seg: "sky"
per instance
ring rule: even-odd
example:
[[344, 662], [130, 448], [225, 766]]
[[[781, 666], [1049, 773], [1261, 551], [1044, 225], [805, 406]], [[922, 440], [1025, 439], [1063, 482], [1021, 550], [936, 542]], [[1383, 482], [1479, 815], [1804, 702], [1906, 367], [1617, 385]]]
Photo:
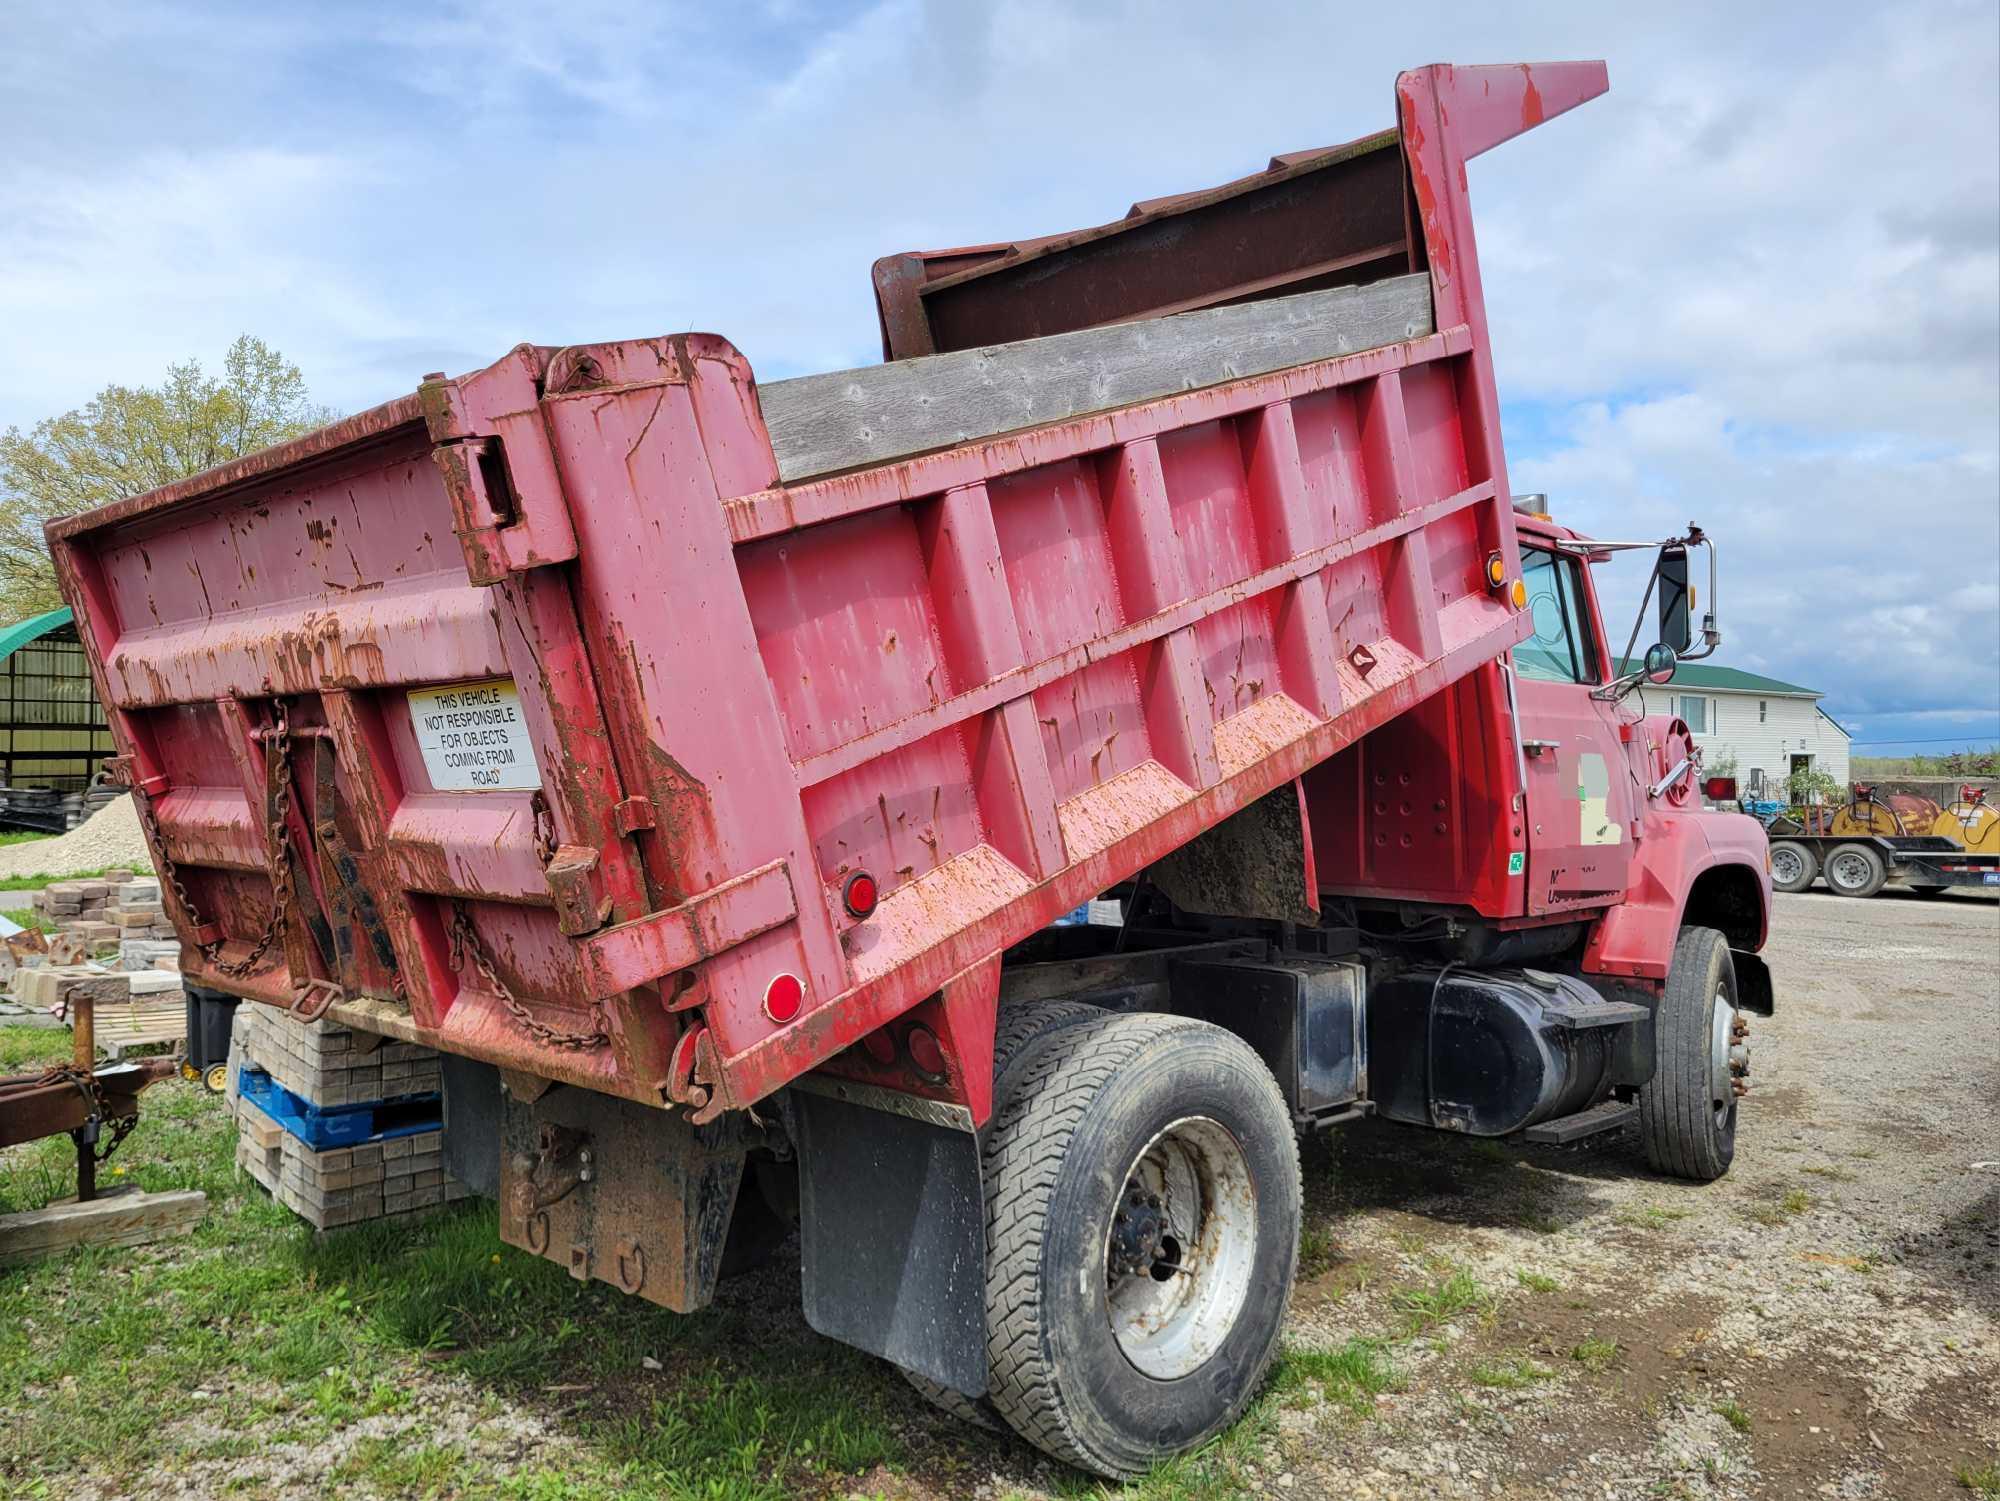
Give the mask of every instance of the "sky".
[[[1392, 125], [1395, 73], [1423, 63], [1605, 57], [1611, 93], [1474, 161], [1471, 186], [1513, 489], [1546, 492], [1559, 519], [1602, 537], [1662, 537], [1696, 520], [1721, 541], [1722, 663], [1815, 687], [1865, 754], [1941, 750], [2000, 738], [2000, 12], [1990, 0], [1910, 4], [1405, 5], [977, 3], [657, 5], [593, 0], [314, 6], [7, 0], [0, 7], [0, 89], [13, 106], [0, 175], [0, 426], [25, 426], [193, 355], [214, 364], [236, 333], [254, 332], [300, 364], [317, 399], [351, 411], [409, 391], [424, 371], [475, 369], [524, 339], [551, 345], [700, 329], [730, 337], [766, 381], [880, 358], [868, 266], [883, 253], [1061, 232], [1118, 217], [1132, 200], [1210, 185], [1261, 167], [1271, 154], [1336, 143]], [[1621, 645], [1637, 598], [1631, 569], [1614, 579], [1606, 627]]]

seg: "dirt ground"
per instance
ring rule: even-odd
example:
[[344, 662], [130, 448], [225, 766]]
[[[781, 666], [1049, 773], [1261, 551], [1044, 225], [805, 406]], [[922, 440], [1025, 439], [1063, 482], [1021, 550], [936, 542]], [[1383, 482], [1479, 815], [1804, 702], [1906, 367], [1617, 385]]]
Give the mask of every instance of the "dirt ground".
[[[1890, 893], [1863, 903], [1818, 894], [1778, 898], [1771, 948], [1779, 1015], [1752, 1023], [1753, 1073], [1733, 1173], [1706, 1187], [1651, 1176], [1629, 1134], [1528, 1150], [1363, 1122], [1309, 1146], [1303, 1276], [1272, 1391], [1212, 1449], [1123, 1487], [1103, 1485], [931, 1409], [884, 1365], [815, 1336], [800, 1318], [795, 1245], [687, 1320], [592, 1287], [495, 1245], [474, 1210], [407, 1237], [310, 1237], [226, 1174], [230, 1138], [214, 1102], [176, 1097], [132, 1138], [141, 1176], [206, 1152], [212, 1222], [192, 1246], [52, 1265], [12, 1289], [0, 1273], [0, 1372], [11, 1340], [28, 1372], [0, 1419], [1, 1495], [388, 1496], [888, 1498], [892, 1501], [1218, 1501], [1222, 1498], [1841, 1498], [1890, 1501], [2000, 1493], [2000, 902], [1961, 893], [1931, 901]], [[95, 1355], [65, 1362], [52, 1331], [82, 1312]]]
[[[1335, 1132], [1307, 1160], [1308, 1213], [1330, 1249], [1293, 1301], [1292, 1338], [1315, 1346], [1407, 1332], [1409, 1300], [1391, 1289], [1436, 1286], [1444, 1268], [1469, 1269], [1487, 1300], [1391, 1349], [1403, 1383], [1360, 1421], [1337, 1407], [1286, 1407], [1233, 1486], [1245, 1494], [1357, 1497], [1761, 1497], [1918, 1498], [1967, 1494], [2000, 1457], [2000, 905], [1969, 893], [1928, 900], [1891, 892], [1864, 903], [1821, 894], [1778, 897], [1771, 948], [1779, 1014], [1753, 1022], [1753, 1091], [1742, 1109], [1737, 1160], [1727, 1179], [1702, 1187], [1651, 1176], [1628, 1134], [1560, 1149], [1482, 1150], [1480, 1144], [1366, 1123]], [[1050, 1483], [1020, 1446], [997, 1446], [985, 1495], [1038, 1494]]]

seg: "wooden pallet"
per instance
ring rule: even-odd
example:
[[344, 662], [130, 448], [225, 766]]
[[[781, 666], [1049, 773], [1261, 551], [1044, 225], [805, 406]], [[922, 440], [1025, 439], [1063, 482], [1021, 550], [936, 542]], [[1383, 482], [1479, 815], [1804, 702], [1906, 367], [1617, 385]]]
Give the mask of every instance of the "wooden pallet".
[[183, 993], [176, 991], [165, 997], [151, 997], [99, 1005], [95, 1008], [94, 1029], [97, 1048], [114, 1061], [122, 1059], [127, 1050], [140, 1046], [180, 1042], [185, 1038], [186, 1008]]

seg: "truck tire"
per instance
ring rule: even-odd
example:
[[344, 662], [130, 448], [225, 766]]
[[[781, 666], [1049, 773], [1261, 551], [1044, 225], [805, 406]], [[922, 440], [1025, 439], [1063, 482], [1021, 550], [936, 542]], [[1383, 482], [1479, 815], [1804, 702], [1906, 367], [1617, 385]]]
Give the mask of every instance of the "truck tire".
[[[1060, 1028], [1104, 1014], [1101, 1009], [1085, 1003], [1060, 1000], [1037, 1000], [1004, 1005], [997, 1015], [994, 1052], [994, 1118], [985, 1129], [989, 1135], [1015, 1084], [1016, 1064], [1023, 1061], [1030, 1046]], [[897, 1367], [905, 1380], [932, 1404], [961, 1421], [999, 1434], [1010, 1431], [987, 1397], [973, 1397], [907, 1368]]]
[[1887, 882], [1887, 868], [1880, 854], [1870, 846], [1859, 843], [1845, 843], [1835, 847], [1826, 858], [1823, 872], [1828, 886], [1835, 894], [1851, 897], [1870, 897], [1878, 893]]
[[1162, 1014], [1107, 1014], [1057, 1031], [1029, 1053], [1017, 1086], [986, 1145], [989, 1401], [1017, 1433], [1055, 1458], [1107, 1476], [1127, 1477], [1198, 1444], [1236, 1420], [1253, 1398], [1275, 1353], [1295, 1270], [1302, 1194], [1296, 1141], [1284, 1101], [1264, 1064], [1240, 1038], [1208, 1023]]
[[1819, 872], [1817, 857], [1809, 846], [1793, 841], [1781, 840], [1770, 843], [1770, 855], [1773, 890], [1784, 893], [1796, 893], [1808, 890]]
[[1678, 937], [1656, 1020], [1655, 1076], [1640, 1092], [1640, 1128], [1647, 1160], [1656, 1171], [1699, 1182], [1713, 1181], [1727, 1173], [1734, 1156], [1738, 1104], [1731, 1065], [1738, 994], [1734, 965], [1725, 936], [1713, 929], [1687, 926]]

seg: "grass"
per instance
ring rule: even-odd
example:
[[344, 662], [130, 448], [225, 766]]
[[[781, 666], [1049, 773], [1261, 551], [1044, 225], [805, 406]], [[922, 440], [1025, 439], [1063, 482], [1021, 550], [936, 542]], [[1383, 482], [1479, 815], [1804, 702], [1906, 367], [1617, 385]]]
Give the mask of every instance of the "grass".
[[32, 908], [0, 909], [0, 915], [12, 921], [21, 928], [46, 932], [52, 929]]
[[[141, 1124], [105, 1171], [108, 1180], [208, 1192], [210, 1211], [190, 1239], [171, 1248], [86, 1250], [0, 1275], [0, 1411], [35, 1416], [9, 1423], [0, 1451], [0, 1494], [62, 1494], [86, 1472], [109, 1491], [134, 1490], [147, 1475], [241, 1454], [246, 1475], [266, 1445], [319, 1442], [369, 1418], [393, 1417], [406, 1431], [354, 1442], [325, 1483], [334, 1490], [397, 1495], [658, 1496], [750, 1501], [848, 1491], [854, 1474], [904, 1461], [894, 1422], [912, 1400], [882, 1364], [804, 1330], [722, 1310], [685, 1318], [599, 1284], [577, 1285], [561, 1268], [499, 1244], [492, 1208], [467, 1205], [425, 1222], [362, 1227], [320, 1238], [235, 1175], [233, 1130], [218, 1099], [172, 1080], [147, 1091]], [[66, 1137], [11, 1150], [0, 1161], [0, 1210], [29, 1206], [69, 1190], [74, 1156]], [[517, 1456], [505, 1432], [480, 1445], [479, 1408], [539, 1415], [552, 1438], [542, 1452]], [[0, 1028], [0, 1056], [26, 1066], [67, 1051], [67, 1034]], [[548, 1386], [581, 1387], [581, 1395], [551, 1396]]]
[[1981, 1464], [1961, 1464], [1954, 1470], [1954, 1479], [1959, 1487], [1982, 1496], [2000, 1496], [2000, 1464], [1988, 1462]]
[[1617, 1223], [1630, 1227], [1648, 1229], [1660, 1229], [1674, 1222], [1688, 1217], [1691, 1211], [1684, 1209], [1649, 1204], [1638, 1206], [1625, 1206], [1616, 1211], [1613, 1217]]
[[1399, 1378], [1383, 1341], [1355, 1338], [1333, 1351], [1287, 1345], [1275, 1367], [1270, 1385], [1272, 1392], [1282, 1397], [1295, 1396], [1317, 1386], [1322, 1400], [1362, 1414], [1372, 1410], [1376, 1396], [1400, 1388]]
[[1496, 1299], [1483, 1291], [1468, 1270], [1459, 1267], [1427, 1287], [1399, 1289], [1391, 1295], [1391, 1307], [1401, 1316], [1403, 1337], [1413, 1338], [1470, 1311], [1483, 1316], [1490, 1312]]
[[1526, 1269], [1517, 1269], [1514, 1274], [1517, 1284], [1527, 1291], [1539, 1293], [1552, 1293], [1560, 1289], [1560, 1282], [1553, 1277]]
[[38, 842], [55, 836], [49, 833], [34, 831], [12, 831], [0, 834], [0, 848], [13, 847]]
[[1715, 1405], [1714, 1411], [1726, 1421], [1733, 1430], [1740, 1434], [1747, 1434], [1751, 1432], [1753, 1424], [1749, 1414], [1735, 1399], [1729, 1399]]
[[1338, 1259], [1338, 1252], [1330, 1233], [1322, 1227], [1302, 1224], [1300, 1232], [1298, 1262], [1296, 1275], [1301, 1280], [1310, 1280], [1329, 1271]]
[[1609, 1366], [1618, 1353], [1620, 1347], [1617, 1342], [1593, 1337], [1583, 1340], [1571, 1350], [1571, 1357], [1588, 1370], [1600, 1371]]
[[1814, 1202], [1810, 1194], [1802, 1188], [1794, 1188], [1787, 1191], [1776, 1201], [1751, 1204], [1743, 1211], [1755, 1222], [1768, 1226], [1781, 1225], [1811, 1209]]
[[20, 1072], [58, 1062], [68, 1062], [74, 1054], [72, 1035], [67, 1029], [50, 1028], [0, 1027], [0, 1074]]
[[29, 891], [38, 890], [55, 882], [91, 880], [102, 877], [107, 870], [121, 867], [106, 867], [88, 871], [68, 873], [40, 873], [0, 877], [0, 891]]

